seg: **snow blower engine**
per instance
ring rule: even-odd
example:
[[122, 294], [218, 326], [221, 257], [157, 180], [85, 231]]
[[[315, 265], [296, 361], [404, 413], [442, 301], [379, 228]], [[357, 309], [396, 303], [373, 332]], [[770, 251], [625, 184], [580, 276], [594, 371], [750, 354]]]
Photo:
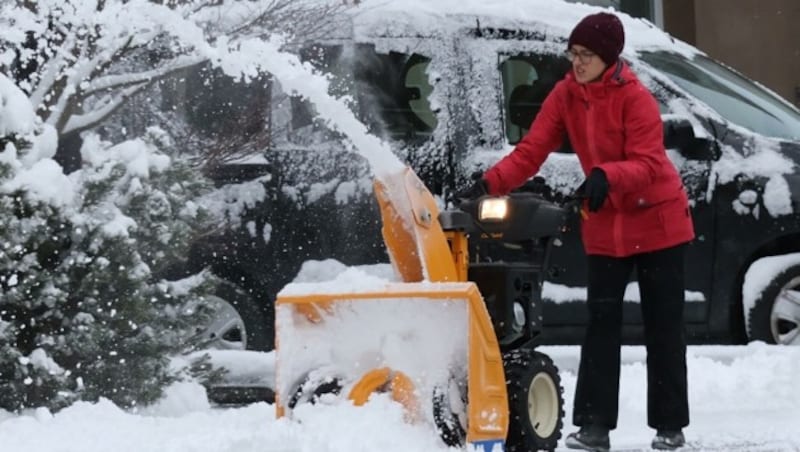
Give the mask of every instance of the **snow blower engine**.
[[363, 405], [373, 396], [388, 397], [402, 405], [407, 422], [425, 422], [434, 425], [445, 444], [483, 451], [515, 451], [554, 450], [562, 433], [563, 401], [558, 371], [549, 357], [534, 349], [542, 329], [541, 291], [550, 249], [566, 223], [567, 210], [532, 192], [520, 191], [504, 197], [488, 197], [462, 203], [455, 209], [439, 212], [434, 198], [410, 168], [375, 179], [375, 191], [383, 222], [382, 234], [396, 275], [396, 282], [347, 270], [331, 282], [289, 284], [278, 295], [276, 302], [276, 415], [288, 416], [303, 403], [332, 403], [345, 398], [355, 405]]

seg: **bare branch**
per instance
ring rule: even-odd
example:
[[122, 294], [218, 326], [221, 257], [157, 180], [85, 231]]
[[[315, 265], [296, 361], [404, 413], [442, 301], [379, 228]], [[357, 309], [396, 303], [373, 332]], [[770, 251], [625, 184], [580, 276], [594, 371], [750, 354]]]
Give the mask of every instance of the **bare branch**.
[[93, 79], [99, 76], [114, 64], [122, 60], [125, 55], [134, 50], [138, 46], [132, 46], [133, 37], [131, 35], [122, 45], [115, 50], [108, 50], [104, 53], [111, 55], [99, 64], [90, 72], [89, 78]]
[[277, 31], [285, 33], [297, 40], [302, 41], [312, 40], [320, 36], [320, 32], [329, 30], [336, 25], [335, 18], [348, 8], [344, 3], [319, 3], [299, 2], [291, 0], [274, 0], [270, 5], [253, 14], [252, 18], [227, 32], [229, 36], [239, 38], [250, 36], [264, 37]]
[[220, 6], [223, 2], [225, 0], [210, 0], [205, 3], [202, 3], [196, 6], [194, 10], [192, 10], [192, 13], [196, 13], [202, 10], [203, 9], [215, 6]]

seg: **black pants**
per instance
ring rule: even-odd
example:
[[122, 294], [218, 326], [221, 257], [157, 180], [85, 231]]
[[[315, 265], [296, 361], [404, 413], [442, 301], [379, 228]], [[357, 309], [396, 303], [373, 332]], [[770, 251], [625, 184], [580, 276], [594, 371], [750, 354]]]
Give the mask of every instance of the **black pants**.
[[633, 269], [637, 270], [644, 327], [644, 336], [647, 353], [648, 425], [656, 429], [679, 429], [688, 425], [689, 417], [687, 388], [686, 343], [683, 323], [684, 295], [684, 260], [685, 245], [623, 258], [588, 256], [588, 299], [589, 321], [582, 349], [574, 405], [573, 423], [578, 426], [596, 424], [612, 429], [617, 426], [620, 370], [620, 355], [622, 320], [622, 305], [625, 288]]

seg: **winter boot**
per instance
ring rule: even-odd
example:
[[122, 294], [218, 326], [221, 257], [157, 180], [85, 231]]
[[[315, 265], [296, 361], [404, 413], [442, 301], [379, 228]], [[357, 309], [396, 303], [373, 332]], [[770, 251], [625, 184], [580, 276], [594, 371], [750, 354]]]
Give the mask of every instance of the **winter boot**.
[[606, 452], [610, 450], [609, 429], [601, 426], [593, 425], [587, 425], [581, 427], [578, 432], [570, 433], [565, 440], [567, 448], [599, 452]]
[[685, 445], [685, 438], [681, 430], [658, 430], [651, 444], [651, 448], [659, 450], [675, 450]]

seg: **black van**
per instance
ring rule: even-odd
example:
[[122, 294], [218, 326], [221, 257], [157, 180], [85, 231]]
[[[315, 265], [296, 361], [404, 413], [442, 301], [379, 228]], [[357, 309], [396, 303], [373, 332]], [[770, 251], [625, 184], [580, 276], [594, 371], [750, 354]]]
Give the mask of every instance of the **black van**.
[[[644, 21], [622, 15], [628, 37], [623, 57], [658, 99], [664, 121], [664, 140], [689, 192], [696, 234], [687, 254], [686, 326], [691, 343], [743, 343], [752, 340], [800, 345], [800, 141], [800, 112], [777, 95]], [[440, 12], [430, 20], [420, 21], [413, 15], [393, 14], [400, 2], [386, 2], [385, 10], [355, 11], [340, 36], [304, 48], [302, 58], [333, 76], [333, 94], [348, 95], [351, 107], [372, 132], [388, 141], [444, 203], [450, 193], [468, 182], [468, 175], [497, 161], [525, 134], [547, 93], [570, 67], [564, 54], [569, 27], [594, 8], [554, 3], [556, 11], [541, 11], [541, 21], [514, 18], [512, 13]], [[228, 281], [218, 293], [239, 315], [211, 332], [225, 348], [272, 349], [273, 298], [307, 260], [334, 258], [347, 265], [387, 262], [368, 169], [316, 115], [312, 104], [284, 93], [274, 80], [266, 90], [271, 141], [261, 161], [218, 166], [212, 174], [220, 185], [257, 180], [267, 189], [266, 201], [245, 211], [241, 229], [226, 231], [198, 242], [190, 258], [193, 267], [209, 265]], [[553, 255], [552, 268], [545, 286], [545, 333], [548, 343], [579, 343], [585, 319], [585, 261], [577, 232], [566, 235]], [[538, 176], [553, 198], [570, 194], [584, 178], [577, 160], [568, 145], [552, 154]], [[633, 344], [641, 340], [637, 284], [632, 280], [625, 302], [625, 340]]]

